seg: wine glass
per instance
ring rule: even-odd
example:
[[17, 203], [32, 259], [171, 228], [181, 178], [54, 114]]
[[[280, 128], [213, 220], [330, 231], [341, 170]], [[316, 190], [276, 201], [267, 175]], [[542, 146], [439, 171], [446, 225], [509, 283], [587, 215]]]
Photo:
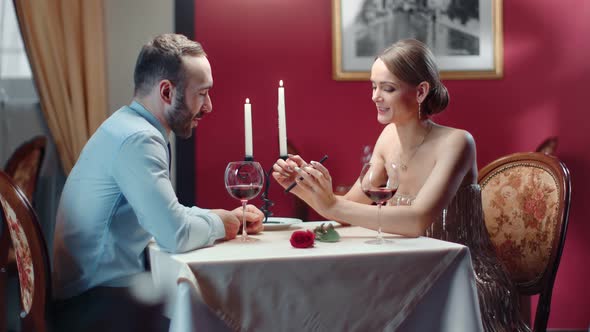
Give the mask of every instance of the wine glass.
[[248, 237], [245, 216], [247, 202], [258, 195], [262, 188], [264, 181], [264, 172], [260, 164], [254, 161], [238, 161], [228, 163], [225, 172], [224, 178], [226, 189], [231, 196], [241, 201], [243, 213], [242, 216], [242, 235], [240, 239], [243, 242], [253, 242], [257, 240]]
[[383, 239], [381, 231], [381, 206], [394, 196], [399, 186], [399, 178], [398, 169], [395, 164], [373, 163], [366, 163], [363, 167], [359, 179], [364, 194], [377, 204], [378, 210], [377, 214], [378, 228], [377, 238], [370, 240], [365, 243], [374, 244], [380, 244], [393, 243], [389, 240]]

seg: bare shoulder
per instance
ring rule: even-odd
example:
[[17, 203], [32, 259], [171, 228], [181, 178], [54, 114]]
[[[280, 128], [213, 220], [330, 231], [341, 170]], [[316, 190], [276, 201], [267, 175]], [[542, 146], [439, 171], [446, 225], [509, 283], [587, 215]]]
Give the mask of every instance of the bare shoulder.
[[448, 134], [448, 138], [449, 144], [465, 146], [473, 147], [475, 146], [475, 142], [473, 136], [467, 131], [462, 129], [448, 128], [450, 129], [450, 133]]
[[472, 135], [466, 130], [449, 127], [441, 126], [437, 126], [437, 145], [439, 151], [446, 151], [447, 153], [450, 151], [455, 151], [458, 153], [466, 155], [475, 155], [475, 141]]
[[375, 151], [378, 151], [384, 148], [384, 146], [390, 146], [391, 142], [397, 137], [396, 132], [396, 128], [394, 124], [389, 124], [384, 127], [377, 140], [375, 147]]
[[451, 145], [475, 145], [474, 139], [472, 135], [468, 131], [461, 129], [438, 125], [433, 128], [433, 133], [439, 143], [446, 146]]
[[395, 125], [390, 123], [391, 124], [386, 125], [382, 131], [381, 135], [379, 136], [386, 136], [393, 135], [397, 130]]

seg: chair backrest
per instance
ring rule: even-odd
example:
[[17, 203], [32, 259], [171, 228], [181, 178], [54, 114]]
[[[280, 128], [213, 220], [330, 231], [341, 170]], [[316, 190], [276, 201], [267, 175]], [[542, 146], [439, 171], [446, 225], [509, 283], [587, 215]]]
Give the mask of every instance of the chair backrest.
[[21, 297], [20, 301], [21, 311], [21, 325], [24, 331], [35, 331], [42, 332], [47, 330], [47, 308], [51, 294], [51, 279], [47, 249], [36, 214], [24, 194], [14, 182], [10, 176], [0, 170], [0, 209], [3, 225], [2, 229], [8, 231], [15, 253], [18, 272], [19, 285]]
[[39, 174], [41, 168], [47, 142], [47, 138], [44, 136], [37, 136], [32, 139], [22, 144], [16, 149], [8, 160], [4, 169], [7, 174], [12, 177], [14, 181], [22, 190], [25, 194], [29, 202], [33, 202], [33, 197], [36, 187]]
[[546, 154], [555, 155], [555, 153], [557, 149], [558, 144], [558, 140], [557, 136], [551, 136], [546, 139], [536, 148], [535, 152], [541, 152]]
[[[4, 218], [2, 213], [0, 211], [0, 294], [6, 294], [7, 290], [7, 270], [8, 254], [10, 246], [10, 238], [8, 234], [8, 230], [4, 222]], [[0, 331], [5, 331], [7, 326], [6, 311], [6, 304], [4, 298], [0, 299]]]
[[499, 258], [505, 265], [519, 292], [526, 295], [540, 294], [534, 325], [534, 331], [544, 331], [548, 320], [553, 286], [560, 260], [566, 235], [570, 202], [571, 181], [567, 167], [555, 157], [540, 152], [525, 152], [510, 155], [499, 159], [489, 164], [480, 171], [478, 181], [482, 189], [482, 202], [486, 227]]

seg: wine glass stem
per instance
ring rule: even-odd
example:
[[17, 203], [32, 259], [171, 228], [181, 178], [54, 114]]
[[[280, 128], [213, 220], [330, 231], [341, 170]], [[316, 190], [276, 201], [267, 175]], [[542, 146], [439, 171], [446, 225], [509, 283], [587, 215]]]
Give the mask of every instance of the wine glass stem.
[[380, 241], [382, 241], [381, 224], [381, 209], [382, 203], [378, 203], [378, 212], [377, 216], [378, 226], [378, 230], [377, 239]]
[[242, 218], [242, 239], [243, 241], [247, 241], [248, 237], [246, 223], [245, 215], [247, 202], [249, 201], [245, 200], [241, 200], [242, 204], [242, 211], [243, 209]]

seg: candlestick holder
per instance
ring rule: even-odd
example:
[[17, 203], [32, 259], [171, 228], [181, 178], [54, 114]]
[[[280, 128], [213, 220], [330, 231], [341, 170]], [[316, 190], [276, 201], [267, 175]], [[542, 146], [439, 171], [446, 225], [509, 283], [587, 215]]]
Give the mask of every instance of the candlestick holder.
[[[272, 165], [268, 172], [265, 172], [265, 178], [264, 189], [261, 198], [263, 201], [263, 205], [259, 208], [263, 213], [265, 217], [263, 223], [268, 223], [268, 218], [272, 216], [273, 214], [270, 208], [274, 205], [274, 202], [269, 198], [270, 180], [273, 169]], [[286, 160], [289, 156], [280, 156], [281, 159]]]

